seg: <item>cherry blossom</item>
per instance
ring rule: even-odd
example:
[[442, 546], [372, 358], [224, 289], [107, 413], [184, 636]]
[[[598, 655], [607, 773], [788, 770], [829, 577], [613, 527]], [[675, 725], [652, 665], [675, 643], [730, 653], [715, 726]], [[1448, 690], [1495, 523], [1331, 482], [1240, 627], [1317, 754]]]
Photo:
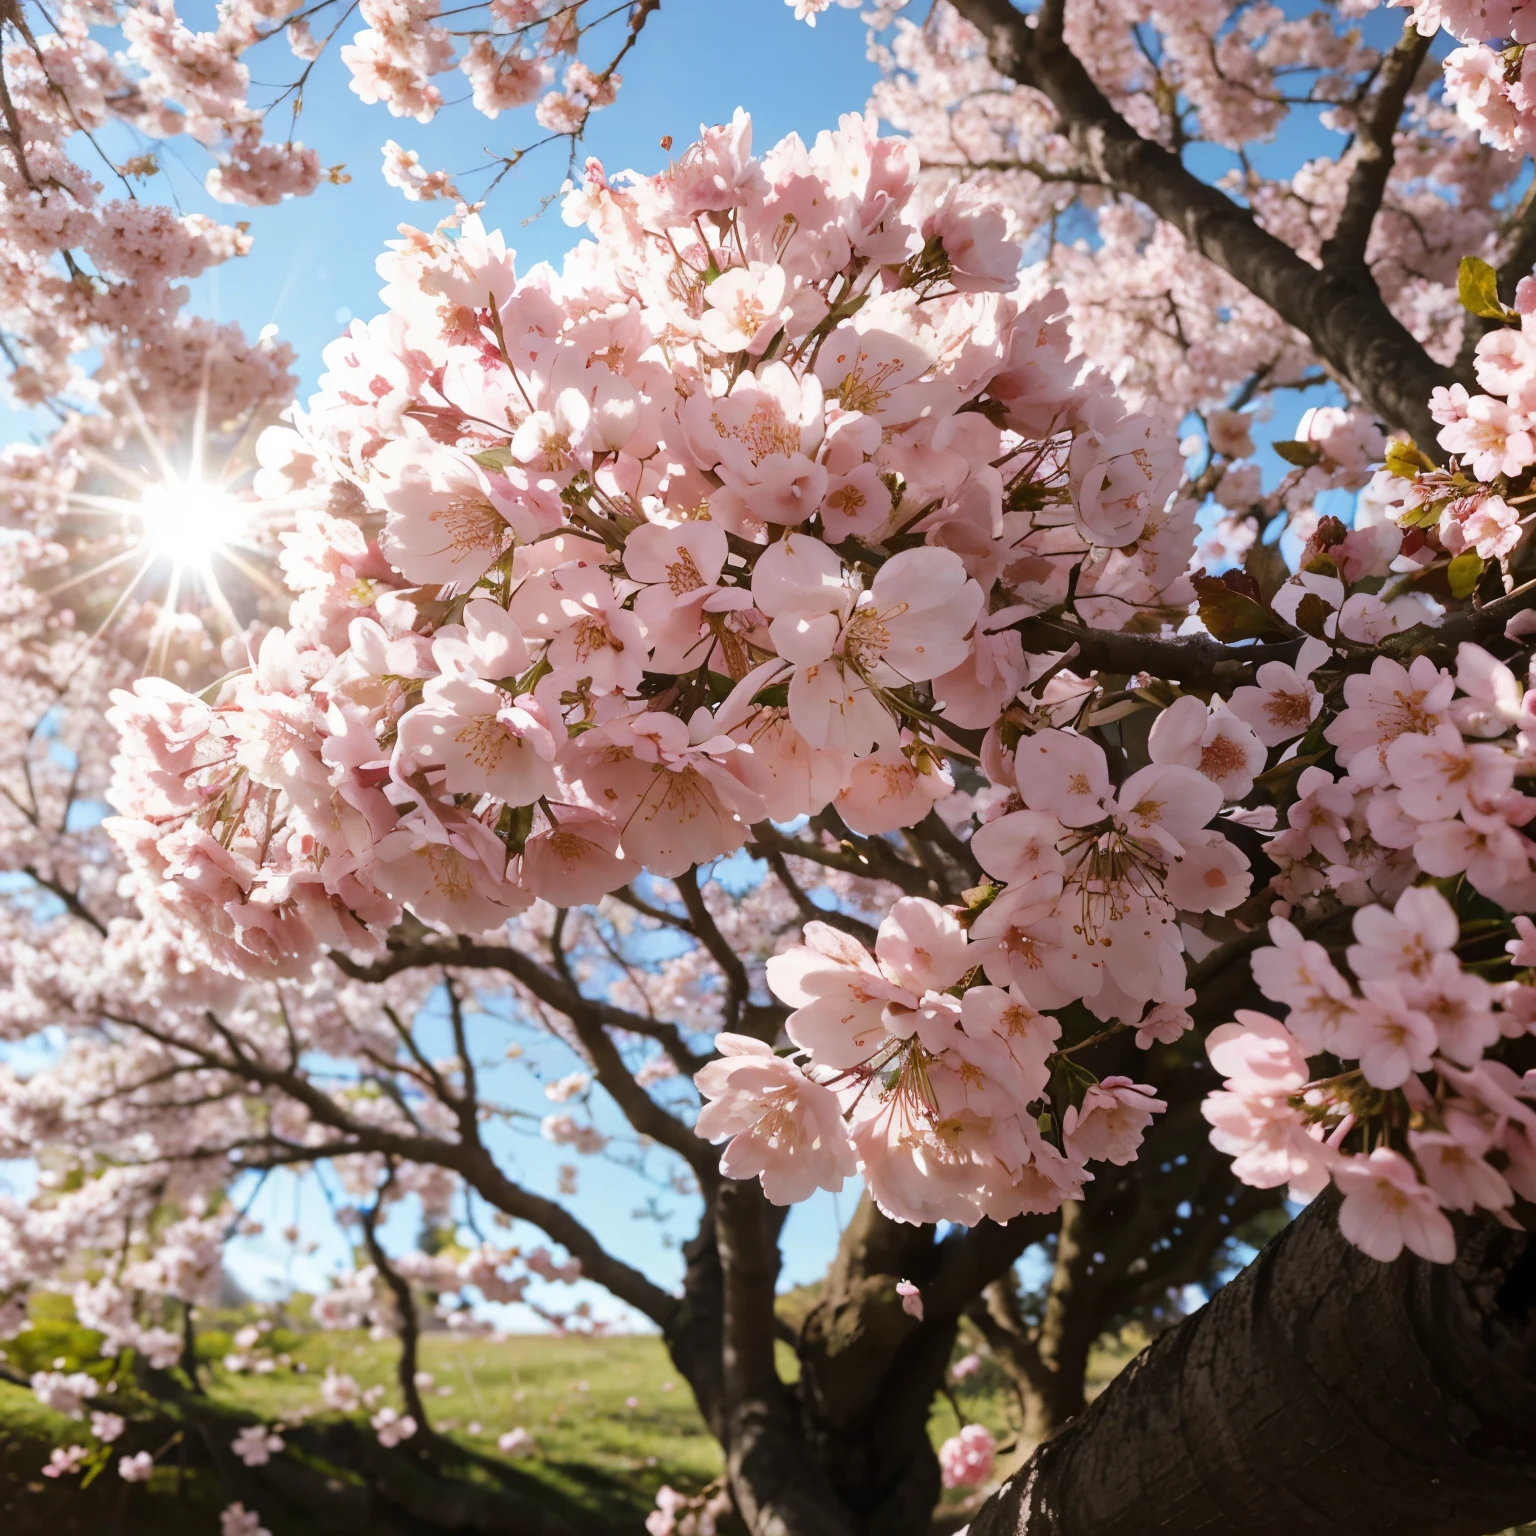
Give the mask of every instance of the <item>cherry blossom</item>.
[[1406, 1158], [1388, 1148], [1378, 1147], [1363, 1159], [1357, 1159], [1338, 1169], [1334, 1176], [1344, 1195], [1338, 1220], [1346, 1236], [1370, 1256], [1389, 1263], [1406, 1247], [1423, 1258], [1447, 1263], [1454, 1254], [1454, 1236], [1449, 1221], [1439, 1209], [1433, 1193], [1421, 1183]]
[[258, 1467], [267, 1464], [273, 1456], [285, 1450], [285, 1442], [281, 1435], [260, 1425], [251, 1425], [241, 1430], [231, 1444], [231, 1448], [238, 1459], [248, 1467]]
[[256, 1511], [246, 1509], [243, 1503], [235, 1502], [225, 1507], [220, 1514], [220, 1536], [270, 1536]]
[[382, 1447], [392, 1448], [413, 1437], [419, 1427], [413, 1417], [408, 1414], [403, 1415], [391, 1407], [384, 1407], [371, 1416], [370, 1423]]
[[41, 1468], [43, 1476], [53, 1479], [74, 1475], [82, 1469], [82, 1465], [89, 1453], [87, 1447], [75, 1443], [66, 1447], [55, 1447], [50, 1451], [48, 1463]]
[[980, 1424], [966, 1424], [957, 1435], [944, 1441], [939, 1452], [943, 1484], [947, 1488], [978, 1487], [986, 1483], [991, 1474], [996, 1452], [996, 1442], [988, 1430]]
[[1231, 713], [1247, 724], [1261, 743], [1268, 747], [1284, 744], [1305, 732], [1320, 713], [1322, 706], [1321, 696], [1311, 680], [1311, 672], [1326, 654], [1325, 647], [1309, 639], [1303, 644], [1301, 657], [1294, 666], [1279, 662], [1266, 662], [1255, 671], [1255, 685], [1236, 688], [1227, 704]]
[[701, 1136], [717, 1141], [732, 1137], [721, 1159], [721, 1171], [734, 1178], [760, 1177], [764, 1193], [777, 1205], [803, 1200], [815, 1187], [838, 1191], [855, 1168], [836, 1095], [805, 1076], [792, 1062], [776, 1057], [769, 1046], [748, 1037], [724, 1034], [716, 1039], [723, 1058], [702, 1069], [696, 1080], [700, 1093], [711, 1101], [701, 1110], [695, 1126]]

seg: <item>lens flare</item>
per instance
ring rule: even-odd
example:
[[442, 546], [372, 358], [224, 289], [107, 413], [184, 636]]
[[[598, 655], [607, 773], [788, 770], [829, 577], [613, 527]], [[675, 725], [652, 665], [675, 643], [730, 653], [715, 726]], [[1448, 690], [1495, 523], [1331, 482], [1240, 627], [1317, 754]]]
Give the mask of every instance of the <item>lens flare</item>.
[[212, 557], [238, 543], [246, 530], [248, 513], [242, 503], [222, 488], [201, 481], [170, 478], [148, 485], [135, 509], [147, 553], [168, 559], [176, 564], [206, 572]]

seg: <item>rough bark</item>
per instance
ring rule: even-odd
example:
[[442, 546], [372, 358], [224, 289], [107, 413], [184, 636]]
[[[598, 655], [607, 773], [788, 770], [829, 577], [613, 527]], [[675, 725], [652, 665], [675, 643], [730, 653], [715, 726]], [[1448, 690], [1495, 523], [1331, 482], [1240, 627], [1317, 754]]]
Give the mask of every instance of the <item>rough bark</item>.
[[1187, 169], [1177, 155], [1138, 134], [1114, 108], [1061, 36], [1059, 4], [1028, 17], [1008, 0], [950, 0], [956, 10], [987, 37], [991, 62], [1000, 73], [1044, 95], [1052, 104], [1085, 174], [1104, 187], [1134, 198], [1183, 234], [1189, 245], [1270, 306], [1281, 319], [1307, 338], [1325, 364], [1355, 390], [1366, 405], [1392, 426], [1408, 431], [1424, 450], [1434, 454], [1437, 430], [1426, 406], [1433, 388], [1450, 383], [1451, 371], [1434, 362], [1390, 310], [1371, 280], [1355, 271], [1317, 269], [1260, 225], [1249, 211]]
[[[1001, 1228], [985, 1222], [969, 1233], [935, 1243], [933, 1229], [891, 1222], [866, 1199], [848, 1226], [818, 1304], [807, 1317], [797, 1346], [801, 1373], [796, 1396], [803, 1433], [855, 1531], [875, 1536], [903, 1536], [926, 1532], [939, 1489], [939, 1470], [926, 1429], [930, 1407], [943, 1382], [961, 1311], [1031, 1243], [1041, 1240], [1054, 1225], [1055, 1217], [1025, 1218]], [[904, 1277], [920, 1287], [926, 1312], [921, 1322], [904, 1311], [894, 1286]]]
[[[971, 1232], [936, 1243], [934, 1229], [889, 1222], [866, 1198], [843, 1234], [837, 1258], [796, 1342], [801, 1379], [790, 1388], [775, 1371], [773, 1301], [783, 1212], [768, 1205], [754, 1181], [720, 1183], [698, 1239], [689, 1245], [685, 1296], [665, 1333], [672, 1357], [692, 1386], [707, 1420], [722, 1445], [736, 1507], [752, 1536], [918, 1536], [927, 1531], [940, 1486], [937, 1462], [927, 1432], [929, 1409], [942, 1383], [962, 1308], [1054, 1224], [1054, 1218], [1029, 1218], [1002, 1228], [986, 1222]], [[894, 1287], [904, 1277], [922, 1286], [927, 1314], [920, 1320], [905, 1312]]]
[[807, 1455], [808, 1445], [790, 1397], [776, 1373], [773, 1319], [775, 1284], [779, 1268], [778, 1236], [786, 1212], [769, 1205], [755, 1181], [724, 1181], [716, 1201], [716, 1228], [723, 1287], [722, 1371], [726, 1465], [737, 1507], [753, 1536], [851, 1536], [854, 1529], [822, 1469]]
[[1336, 1199], [1325, 1195], [1263, 1250], [1256, 1261], [1200, 1311], [1164, 1335], [990, 1501], [971, 1525], [971, 1536], [1138, 1536], [1167, 1531], [1215, 1536], [1476, 1536], [1536, 1517], [1536, 1239], [1489, 1223], [1464, 1224], [1457, 1262], [1439, 1267], [1406, 1255], [1390, 1266], [1367, 1258], [1338, 1234]]

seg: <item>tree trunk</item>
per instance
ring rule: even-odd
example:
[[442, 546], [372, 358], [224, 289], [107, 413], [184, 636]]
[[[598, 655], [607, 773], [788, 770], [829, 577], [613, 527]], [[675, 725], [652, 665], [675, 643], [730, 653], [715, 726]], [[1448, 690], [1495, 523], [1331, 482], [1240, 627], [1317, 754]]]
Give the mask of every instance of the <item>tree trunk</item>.
[[[927, 1431], [928, 1415], [949, 1363], [960, 1312], [1032, 1242], [1044, 1238], [1055, 1218], [1027, 1218], [1003, 1228], [990, 1223], [936, 1242], [935, 1229], [890, 1222], [866, 1198], [843, 1234], [836, 1260], [798, 1338], [799, 1382], [786, 1387], [773, 1368], [773, 1289], [778, 1270], [777, 1241], [784, 1213], [766, 1204], [755, 1182], [723, 1181], [715, 1195], [711, 1231], [689, 1248], [688, 1300], [677, 1314], [687, 1322], [667, 1334], [674, 1361], [687, 1373], [707, 1419], [725, 1449], [727, 1472], [738, 1511], [753, 1536], [924, 1536], [939, 1492], [939, 1468]], [[906, 1311], [895, 1286], [904, 1277], [922, 1288], [926, 1314], [921, 1320]]]
[[845, 1232], [819, 1301], [804, 1323], [798, 1347], [801, 1375], [796, 1396], [807, 1442], [857, 1529], [895, 1536], [925, 1532], [940, 1488], [938, 1466], [927, 1432], [928, 1413], [951, 1354], [957, 1319], [934, 1320], [922, 1325], [904, 1311], [894, 1285], [903, 1278], [924, 1286], [938, 1258], [933, 1229], [891, 1222], [865, 1197]]
[[1478, 1536], [1536, 1517], [1536, 1238], [1489, 1223], [1462, 1222], [1458, 1261], [1441, 1267], [1406, 1256], [1387, 1266], [1349, 1246], [1337, 1231], [1337, 1198], [1322, 1196], [1206, 1307], [1163, 1335], [989, 1502], [971, 1525], [971, 1536], [1144, 1536], [1172, 1531], [1198, 1536]]

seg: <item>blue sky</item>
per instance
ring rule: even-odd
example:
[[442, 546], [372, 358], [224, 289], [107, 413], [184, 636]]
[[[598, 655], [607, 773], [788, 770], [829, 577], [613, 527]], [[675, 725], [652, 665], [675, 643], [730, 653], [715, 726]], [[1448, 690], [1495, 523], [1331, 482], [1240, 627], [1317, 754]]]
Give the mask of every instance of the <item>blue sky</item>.
[[[492, 177], [474, 169], [543, 135], [527, 110], [485, 120], [465, 102], [447, 108], [429, 126], [390, 117], [383, 108], [359, 104], [337, 57], [329, 49], [312, 75], [297, 135], [320, 150], [323, 164], [345, 163], [353, 181], [271, 209], [233, 210], [208, 200], [201, 186], [202, 166], [166, 168], [183, 207], [226, 219], [248, 217], [256, 244], [250, 257], [214, 270], [193, 285], [193, 308], [242, 322], [253, 332], [273, 322], [301, 354], [301, 394], [318, 375], [320, 350], [354, 314], [366, 318], [378, 312], [375, 258], [403, 221], [430, 228], [452, 205], [411, 203], [382, 180], [380, 146], [387, 137], [419, 152], [424, 166], [451, 171], [466, 196], [479, 196]], [[655, 171], [667, 162], [659, 141], [668, 134], [679, 151], [695, 138], [700, 124], [727, 120], [739, 105], [753, 114], [755, 143], [762, 150], [792, 130], [809, 139], [843, 112], [861, 110], [875, 78], [857, 13], [834, 8], [811, 33], [780, 0], [664, 0], [628, 61], [618, 103], [594, 116], [584, 148], [610, 168]], [[509, 173], [493, 193], [483, 216], [519, 254], [519, 267], [560, 259], [579, 235], [560, 220], [558, 204], [539, 215], [541, 203], [565, 179], [564, 145], [550, 145]], [[443, 91], [452, 104], [463, 77], [443, 76]], [[295, 61], [274, 53], [270, 68], [292, 71]], [[606, 40], [590, 52], [594, 60], [606, 58]], [[611, 22], [597, 38], [616, 37]]]

